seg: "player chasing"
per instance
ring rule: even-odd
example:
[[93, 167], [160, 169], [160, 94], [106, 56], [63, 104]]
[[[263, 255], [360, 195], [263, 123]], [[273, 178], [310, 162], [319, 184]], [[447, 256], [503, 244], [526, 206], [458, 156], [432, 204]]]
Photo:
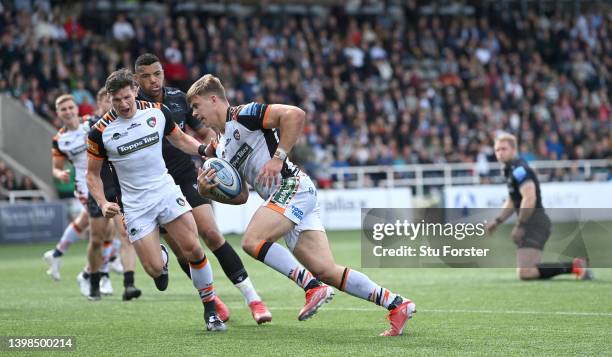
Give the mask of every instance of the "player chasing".
[[[242, 294], [251, 311], [254, 320], [259, 324], [271, 321], [272, 316], [259, 297], [240, 258], [231, 245], [226, 241], [216, 225], [210, 200], [199, 195], [196, 186], [197, 173], [191, 157], [171, 144], [165, 137], [162, 143], [162, 153], [169, 174], [180, 187], [187, 201], [191, 206], [198, 233], [203, 239], [206, 245], [217, 258], [226, 276]], [[173, 115], [172, 119], [182, 130], [187, 126], [209, 141], [217, 135], [192, 116], [184, 93], [178, 89], [164, 86], [164, 72], [160, 61], [155, 55], [147, 53], [138, 57], [135, 62], [135, 77], [139, 86], [138, 99], [162, 103], [168, 107]], [[188, 261], [181, 254], [173, 239], [167, 239], [168, 244], [178, 258], [179, 264], [188, 277], [190, 273]], [[215, 301], [219, 316], [224, 322], [228, 320], [230, 315], [229, 310], [216, 294]]]
[[[74, 99], [70, 94], [59, 95], [55, 103], [57, 115], [61, 119], [63, 126], [54, 137], [52, 143], [52, 175], [63, 182], [68, 182], [70, 178], [69, 172], [63, 168], [66, 159], [75, 167], [75, 195], [83, 206], [78, 216], [66, 229], [55, 249], [45, 252], [43, 256], [48, 265], [47, 273], [55, 280], [60, 280], [61, 257], [74, 242], [79, 239], [82, 232], [89, 224], [90, 220], [87, 204], [88, 191], [85, 178], [87, 160], [86, 155], [86, 140], [89, 129], [89, 124], [86, 117], [82, 118], [78, 117], [78, 109]], [[110, 257], [103, 257], [102, 251], [95, 246], [101, 245], [105, 235], [106, 229], [98, 225], [91, 225], [90, 240], [88, 247], [88, 262], [86, 270], [92, 267], [92, 261], [95, 274], [94, 278], [99, 286], [100, 277], [98, 272], [99, 262]], [[87, 284], [87, 292], [82, 289], [82, 293], [93, 300], [99, 299], [99, 294], [92, 296], [89, 290], [89, 284]], [[107, 280], [107, 288], [110, 287], [110, 280]], [[106, 250], [107, 255], [112, 251]]]
[[[197, 227], [192, 215], [190, 206], [168, 172], [162, 157], [162, 139], [165, 135], [172, 144], [189, 154], [194, 155], [204, 151], [204, 146], [181, 130], [171, 118], [171, 113], [165, 105], [136, 100], [137, 84], [129, 70], [122, 69], [114, 72], [106, 79], [105, 87], [111, 98], [112, 108], [89, 132], [87, 149], [89, 158], [88, 162], [87, 183], [91, 193], [106, 218], [110, 218], [122, 213], [129, 236], [144, 269], [153, 279], [158, 290], [165, 291], [168, 285], [168, 252], [159, 240], [159, 225], [163, 225], [182, 254], [189, 261], [191, 278], [203, 304], [206, 327], [208, 331], [225, 331], [227, 326], [219, 319], [215, 306], [215, 294], [212, 269], [197, 238]], [[122, 206], [105, 198], [100, 172], [105, 158], [112, 164], [118, 179]]]
[[55, 102], [56, 113], [62, 122], [63, 126], [52, 139], [52, 176], [64, 183], [68, 183], [70, 179], [70, 171], [63, 169], [66, 159], [75, 167], [75, 195], [83, 206], [79, 214], [67, 227], [55, 248], [44, 253], [43, 257], [48, 265], [47, 274], [57, 281], [61, 279], [60, 269], [61, 265], [61, 258], [73, 243], [80, 239], [81, 234], [89, 226], [89, 217], [85, 206], [87, 195], [87, 187], [85, 181], [86, 164], [87, 160], [85, 154], [87, 129], [85, 124], [79, 118], [76, 103], [71, 95], [60, 95]]
[[[395, 336], [402, 334], [406, 323], [416, 311], [414, 302], [372, 282], [365, 274], [336, 264], [320, 219], [315, 187], [310, 178], [287, 159], [287, 154], [293, 147], [302, 131], [305, 118], [303, 110], [293, 106], [276, 104], [269, 105], [253, 103], [231, 107], [227, 101], [224, 88], [218, 78], [211, 75], [205, 75], [194, 83], [186, 94], [195, 117], [203, 121], [205, 125], [219, 133], [219, 138], [206, 147], [206, 156], [224, 158], [244, 177], [241, 194], [232, 199], [225, 199], [216, 194], [215, 170], [211, 168], [200, 172], [198, 179], [199, 192], [204, 196], [228, 204], [244, 204], [248, 198], [247, 181], [266, 202], [254, 214], [243, 236], [242, 247], [251, 256], [291, 279], [306, 292], [306, 303], [299, 313], [298, 319], [302, 321], [308, 319], [326, 302], [332, 299], [333, 291], [329, 284], [349, 294], [372, 302], [389, 310], [390, 328], [380, 335]], [[275, 242], [281, 237], [285, 238], [289, 250]]]
[[510, 134], [502, 134], [496, 138], [494, 147], [497, 160], [503, 165], [503, 172], [506, 179], [509, 192], [509, 196], [503, 204], [501, 213], [488, 227], [489, 232], [493, 232], [498, 226], [504, 222], [515, 212], [517, 213], [516, 225], [512, 229], [511, 238], [517, 246], [517, 275], [520, 280], [548, 279], [561, 274], [575, 274], [578, 280], [592, 280], [592, 271], [587, 269], [585, 259], [575, 258], [572, 262], [550, 263], [541, 263], [543, 248], [551, 233], [551, 221], [543, 208], [539, 181], [536, 174], [526, 162], [517, 156], [517, 142], [516, 137]]

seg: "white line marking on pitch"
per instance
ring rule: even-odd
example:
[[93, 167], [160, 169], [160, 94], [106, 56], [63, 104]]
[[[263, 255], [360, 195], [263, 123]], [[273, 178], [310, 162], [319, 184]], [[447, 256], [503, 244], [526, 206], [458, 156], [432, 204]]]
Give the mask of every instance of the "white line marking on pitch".
[[[417, 312], [434, 313], [456, 313], [479, 314], [506, 314], [511, 315], [515, 314], [530, 315], [551, 315], [574, 316], [610, 317], [612, 317], [612, 313], [598, 312], [583, 312], [561, 311], [536, 311], [514, 310], [480, 310], [458, 309], [419, 309], [417, 305]], [[327, 307], [325, 306], [321, 309], [332, 311], [380, 311], [380, 309], [368, 308], [334, 307]], [[294, 310], [298, 311], [298, 308], [282, 307], [267, 307], [271, 310], [290, 311]], [[229, 309], [247, 309], [243, 306], [235, 306], [231, 305]]]

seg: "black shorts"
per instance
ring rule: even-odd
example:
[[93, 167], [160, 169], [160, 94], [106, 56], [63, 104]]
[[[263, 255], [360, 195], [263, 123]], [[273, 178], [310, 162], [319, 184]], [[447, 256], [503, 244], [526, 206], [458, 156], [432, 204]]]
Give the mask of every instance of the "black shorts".
[[525, 234], [522, 240], [518, 246], [520, 248], [533, 248], [543, 250], [545, 244], [549, 238], [551, 233], [551, 222], [549, 217], [541, 210], [539, 209], [534, 212], [534, 214], [524, 226]]
[[203, 197], [198, 193], [197, 186], [197, 175], [195, 169], [190, 172], [184, 173], [178, 177], [174, 178], [176, 184], [179, 185], [181, 190], [191, 207], [195, 208], [204, 204], [211, 204], [211, 200], [207, 198]]
[[[191, 206], [193, 208], [206, 204], [211, 204], [211, 200], [207, 198], [203, 197], [198, 193], [197, 186], [197, 175], [195, 169], [190, 172], [184, 173], [179, 177], [174, 179], [176, 184], [179, 185], [181, 190], [188, 202]], [[165, 234], [168, 232], [162, 227], [160, 227], [160, 234]]]
[[[88, 193], [87, 208], [90, 218], [99, 218], [103, 217], [103, 213], [101, 209], [91, 194], [92, 193]], [[104, 190], [105, 198], [110, 202], [117, 202], [117, 191], [113, 188], [108, 188], [108, 190], [106, 185]]]

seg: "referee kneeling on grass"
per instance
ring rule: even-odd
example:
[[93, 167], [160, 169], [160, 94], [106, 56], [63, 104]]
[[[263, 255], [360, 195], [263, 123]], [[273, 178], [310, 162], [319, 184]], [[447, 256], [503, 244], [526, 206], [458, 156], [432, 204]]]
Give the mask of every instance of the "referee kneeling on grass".
[[508, 186], [509, 194], [498, 217], [487, 226], [490, 234], [516, 211], [517, 215], [516, 223], [512, 230], [511, 237], [513, 241], [517, 246], [517, 274], [520, 280], [543, 279], [548, 279], [560, 274], [575, 274], [578, 280], [592, 280], [592, 273], [586, 266], [586, 259], [576, 258], [572, 262], [560, 263], [541, 263], [542, 253], [543, 248], [551, 233], [551, 222], [543, 207], [539, 182], [537, 176], [524, 160], [517, 156], [517, 138], [510, 134], [503, 134], [495, 139], [495, 154], [497, 159], [503, 166], [503, 172]]

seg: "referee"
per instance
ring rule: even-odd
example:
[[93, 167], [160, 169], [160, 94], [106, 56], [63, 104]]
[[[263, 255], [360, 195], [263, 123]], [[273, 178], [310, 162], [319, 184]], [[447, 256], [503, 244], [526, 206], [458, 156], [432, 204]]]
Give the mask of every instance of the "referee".
[[517, 155], [517, 138], [510, 134], [502, 134], [496, 138], [494, 147], [497, 160], [504, 166], [503, 171], [509, 191], [509, 195], [502, 207], [502, 211], [488, 227], [490, 234], [516, 211], [517, 215], [516, 223], [512, 230], [511, 237], [513, 241], [517, 246], [517, 274], [520, 280], [548, 279], [561, 274], [574, 274], [578, 280], [592, 280], [592, 273], [586, 266], [586, 259], [576, 258], [572, 262], [556, 263], [541, 263], [542, 253], [543, 248], [551, 233], [551, 222], [542, 205], [540, 186], [537, 176], [524, 160], [520, 159]]

